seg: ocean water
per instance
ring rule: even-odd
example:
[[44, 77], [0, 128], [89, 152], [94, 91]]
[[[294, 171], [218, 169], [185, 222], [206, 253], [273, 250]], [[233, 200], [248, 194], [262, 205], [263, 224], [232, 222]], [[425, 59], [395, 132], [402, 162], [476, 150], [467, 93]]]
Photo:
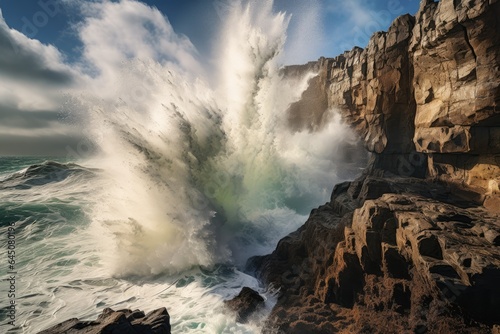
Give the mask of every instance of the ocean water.
[[[15, 272], [16, 328], [11, 328], [8, 308], [3, 306], [1, 317], [2, 332], [34, 333], [62, 320], [74, 317], [93, 318], [105, 307], [117, 309], [130, 307], [149, 310], [166, 305], [171, 315], [174, 332], [211, 333], [233, 332], [250, 333], [257, 329], [257, 324], [241, 325], [225, 315], [221, 301], [237, 293], [242, 286], [250, 286], [261, 291], [255, 279], [241, 272], [232, 264], [217, 264], [210, 267], [193, 266], [175, 274], [165, 275], [116, 277], [102, 261], [103, 255], [98, 239], [101, 227], [93, 228], [92, 208], [95, 204], [93, 196], [99, 171], [86, 168], [70, 163], [60, 163], [42, 158], [25, 158], [3, 157], [1, 161], [0, 182], [0, 222], [3, 236], [7, 236], [7, 226], [15, 227], [16, 253]], [[6, 251], [1, 266], [2, 274], [9, 271]], [[7, 296], [7, 285], [2, 283], [2, 300]], [[3, 250], [7, 248], [6, 238], [2, 239]], [[271, 303], [273, 295], [267, 295]]]
[[[92, 147], [91, 152], [70, 148], [71, 154], [63, 158], [0, 157], [0, 230], [2, 237], [0, 272], [7, 278], [10, 271], [15, 272], [16, 327], [10, 324], [8, 303], [1, 303], [0, 332], [33, 333], [70, 318], [93, 319], [106, 307], [141, 309], [147, 312], [165, 306], [170, 313], [173, 333], [258, 333], [263, 319], [274, 303], [276, 295], [242, 270], [248, 257], [272, 252], [278, 240], [304, 223], [311, 209], [327, 201], [335, 183], [356, 176], [363, 159], [352, 158], [343, 150], [357, 140], [332, 109], [326, 112], [325, 123], [315, 132], [290, 130], [286, 111], [289, 105], [299, 99], [313, 73], [304, 73], [301, 77], [286, 78], [279, 72], [289, 18], [285, 13], [273, 13], [272, 2], [264, 2], [258, 6], [240, 4], [232, 7], [224, 19], [215, 45], [217, 64], [200, 63], [191, 44], [184, 40], [172, 46], [172, 37], [165, 38], [168, 23], [155, 9], [134, 1], [92, 3], [100, 16], [82, 24], [80, 34], [87, 55], [96, 49], [119, 58], [115, 63], [99, 57], [86, 60], [99, 75], [88, 77], [87, 88], [68, 96], [63, 109], [78, 126], [84, 129], [87, 139], [81, 146]], [[147, 28], [143, 25], [134, 27], [135, 20], [129, 20], [126, 27], [152, 35], [147, 39], [123, 41], [118, 47], [108, 40], [104, 45], [89, 37], [97, 27], [104, 37], [107, 29], [115, 29], [115, 23], [106, 16], [119, 10], [151, 20]], [[247, 324], [240, 324], [224, 309], [223, 301], [236, 295], [244, 285], [254, 288], [266, 297], [266, 308]], [[8, 264], [9, 233], [15, 237], [15, 264]], [[10, 282], [0, 283], [0, 299], [9, 302]]]

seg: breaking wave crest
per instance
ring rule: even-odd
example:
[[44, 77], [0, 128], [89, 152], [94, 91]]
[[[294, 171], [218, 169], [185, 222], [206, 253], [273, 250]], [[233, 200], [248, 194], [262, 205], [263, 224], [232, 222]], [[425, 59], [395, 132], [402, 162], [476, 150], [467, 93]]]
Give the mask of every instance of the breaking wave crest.
[[[74, 105], [87, 110], [89, 137], [99, 148], [100, 155], [91, 162], [103, 170], [102, 182], [93, 211], [93, 226], [115, 276], [137, 275], [142, 276], [179, 272], [194, 266], [211, 266], [217, 263], [242, 263], [248, 256], [269, 251], [282, 236], [298, 227], [310, 210], [327, 199], [335, 182], [339, 180], [337, 171], [342, 163], [341, 142], [355, 142], [354, 136], [340, 122], [333, 112], [329, 122], [316, 132], [294, 132], [287, 125], [287, 108], [300, 97], [313, 73], [305, 73], [300, 77], [285, 77], [279, 69], [289, 18], [285, 13], [273, 13], [271, 1], [259, 6], [240, 3], [232, 8], [221, 27], [215, 54], [216, 64], [201, 62], [193, 46], [181, 36], [174, 36], [179, 42], [174, 51], [164, 48], [172, 38], [162, 34], [169, 21], [157, 19], [148, 21], [149, 30], [157, 33], [129, 50], [150, 50], [145, 54], [131, 54], [110, 72], [108, 63], [88, 59], [101, 73], [94, 78], [95, 90], [78, 97]], [[105, 15], [113, 3], [95, 4], [102, 7], [100, 18], [87, 21], [82, 31], [82, 40], [99, 25], [99, 30], [114, 29]], [[141, 7], [135, 12], [157, 11], [131, 0], [127, 5]], [[85, 48], [111, 48], [93, 43]], [[118, 6], [113, 10], [127, 10]], [[142, 25], [129, 29], [143, 29]], [[130, 20], [131, 25], [140, 20]]]

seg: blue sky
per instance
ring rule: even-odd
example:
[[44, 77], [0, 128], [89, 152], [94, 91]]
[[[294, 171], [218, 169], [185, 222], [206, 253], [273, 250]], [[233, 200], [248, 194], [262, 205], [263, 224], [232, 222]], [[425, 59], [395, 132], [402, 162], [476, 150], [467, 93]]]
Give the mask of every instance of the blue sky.
[[[311, 58], [289, 58], [301, 62], [317, 59], [321, 56], [334, 56], [356, 45], [364, 47], [372, 33], [378, 30], [385, 30], [393, 19], [400, 15], [407, 13], [415, 14], [419, 4], [419, 0], [352, 0], [348, 1], [332, 0], [275, 0], [274, 5], [275, 11], [283, 11], [291, 15], [289, 30], [298, 35], [299, 31], [305, 24], [300, 20], [307, 19], [312, 31], [301, 31], [303, 38], [309, 40], [312, 47], [307, 55]], [[24, 33], [29, 37], [37, 39], [45, 44], [53, 44], [71, 59], [77, 57], [80, 43], [74, 26], [83, 18], [72, 0], [0, 0], [0, 8], [8, 26]], [[201, 54], [209, 52], [211, 39], [216, 35], [220, 19], [218, 13], [231, 7], [231, 0], [147, 0], [142, 2], [157, 8], [166, 16], [176, 32], [187, 36], [199, 50]], [[54, 11], [54, 2], [58, 7]]]
[[[106, 85], [116, 79], [116, 72], [126, 59], [143, 57], [161, 61], [172, 61], [181, 67], [195, 73], [211, 64], [217, 56], [221, 28], [235, 2], [230, 0], [150, 0], [139, 2], [131, 0], [116, 1], [94, 0], [0, 0], [0, 141], [0, 155], [64, 154], [68, 147], [78, 147], [83, 138], [78, 126], [71, 127], [63, 110], [68, 96], [95, 89], [95, 77], [100, 75], [101, 84]], [[364, 47], [373, 32], [387, 29], [393, 19], [402, 14], [416, 12], [419, 5], [418, 0], [275, 0], [272, 8], [275, 13], [284, 12], [289, 20], [286, 43], [281, 63], [286, 64], [298, 64], [317, 59], [321, 56], [332, 57], [356, 45]], [[260, 4], [270, 4], [269, 0], [258, 0]]]

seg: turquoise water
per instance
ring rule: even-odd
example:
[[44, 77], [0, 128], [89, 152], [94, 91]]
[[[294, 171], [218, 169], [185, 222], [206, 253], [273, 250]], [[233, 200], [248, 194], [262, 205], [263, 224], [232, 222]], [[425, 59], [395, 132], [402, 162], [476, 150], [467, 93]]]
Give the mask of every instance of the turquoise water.
[[[167, 307], [171, 315], [175, 333], [253, 333], [258, 331], [258, 319], [247, 325], [238, 324], [224, 311], [222, 301], [238, 293], [243, 285], [259, 289], [258, 283], [252, 278], [242, 273], [233, 265], [216, 265], [209, 268], [193, 267], [175, 275], [160, 274], [146, 277], [135, 276], [117, 277], [104, 261], [105, 255], [101, 243], [97, 242], [104, 230], [96, 227], [92, 217], [93, 202], [99, 171], [72, 164], [48, 162], [43, 158], [2, 158], [1, 160], [0, 185], [0, 232], [2, 236], [2, 246], [0, 272], [6, 276], [10, 272], [7, 254], [7, 236], [9, 227], [15, 228], [15, 297], [9, 298], [9, 284], [5, 281], [0, 282], [0, 294], [2, 302], [0, 317], [0, 331], [8, 333], [35, 333], [57, 323], [73, 317], [88, 319], [95, 318], [105, 307], [120, 308], [140, 308], [148, 311], [161, 306]], [[12, 300], [16, 302], [14, 327], [6, 304]], [[272, 295], [268, 295], [270, 308], [272, 304]]]
[[[38, 278], [65, 276], [78, 261], [74, 256], [78, 249], [61, 242], [71, 238], [88, 225], [89, 221], [84, 212], [85, 203], [81, 195], [65, 193], [56, 189], [58, 183], [65, 183], [80, 171], [71, 170], [62, 165], [54, 163], [43, 165], [44, 161], [55, 160], [49, 157], [0, 157], [0, 223], [2, 234], [2, 259], [0, 263], [1, 272], [6, 275], [9, 271], [7, 253], [7, 235], [9, 227], [13, 227], [16, 241], [15, 250], [16, 254], [14, 268], [16, 273], [15, 298], [9, 298], [8, 302], [13, 301], [17, 302], [15, 326], [7, 324], [11, 320], [8, 316], [8, 310], [3, 302], [0, 320], [3, 330], [15, 331], [19, 329], [28, 332], [30, 327], [24, 327], [23, 323], [28, 323], [44, 313], [44, 309], [48, 308], [52, 298], [49, 293], [36, 292], [43, 284], [37, 284]], [[1, 284], [0, 289], [1, 297], [8, 299], [7, 285]], [[30, 167], [40, 163], [38, 167]], [[39, 308], [33, 306], [38, 304]]]
[[56, 161], [62, 163], [67, 162], [65, 158], [52, 157], [48, 156], [36, 157], [24, 157], [0, 156], [0, 177], [3, 177], [7, 175], [21, 170], [32, 165], [42, 163], [45, 161]]

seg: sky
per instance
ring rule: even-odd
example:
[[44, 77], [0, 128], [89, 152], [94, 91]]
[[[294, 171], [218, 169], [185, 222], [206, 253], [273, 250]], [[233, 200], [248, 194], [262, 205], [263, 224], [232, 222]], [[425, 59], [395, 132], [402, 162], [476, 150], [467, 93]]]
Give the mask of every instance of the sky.
[[[111, 73], [124, 57], [148, 57], [159, 59], [165, 55], [186, 68], [193, 68], [197, 63], [211, 60], [221, 24], [234, 4], [234, 0], [146, 0], [140, 2], [130, 0], [116, 1], [92, 0], [0, 0], [0, 155], [28, 155], [71, 156], [87, 149], [87, 144], [77, 120], [65, 111], [68, 98], [90, 84], [97, 73]], [[275, 0], [273, 6], [274, 12], [285, 12], [289, 19], [283, 64], [299, 64], [318, 59], [320, 56], [333, 57], [355, 46], [365, 47], [373, 31], [386, 30], [397, 16], [407, 13], [415, 14], [419, 5], [419, 0]], [[148, 22], [140, 32], [133, 27], [136, 22]]]

